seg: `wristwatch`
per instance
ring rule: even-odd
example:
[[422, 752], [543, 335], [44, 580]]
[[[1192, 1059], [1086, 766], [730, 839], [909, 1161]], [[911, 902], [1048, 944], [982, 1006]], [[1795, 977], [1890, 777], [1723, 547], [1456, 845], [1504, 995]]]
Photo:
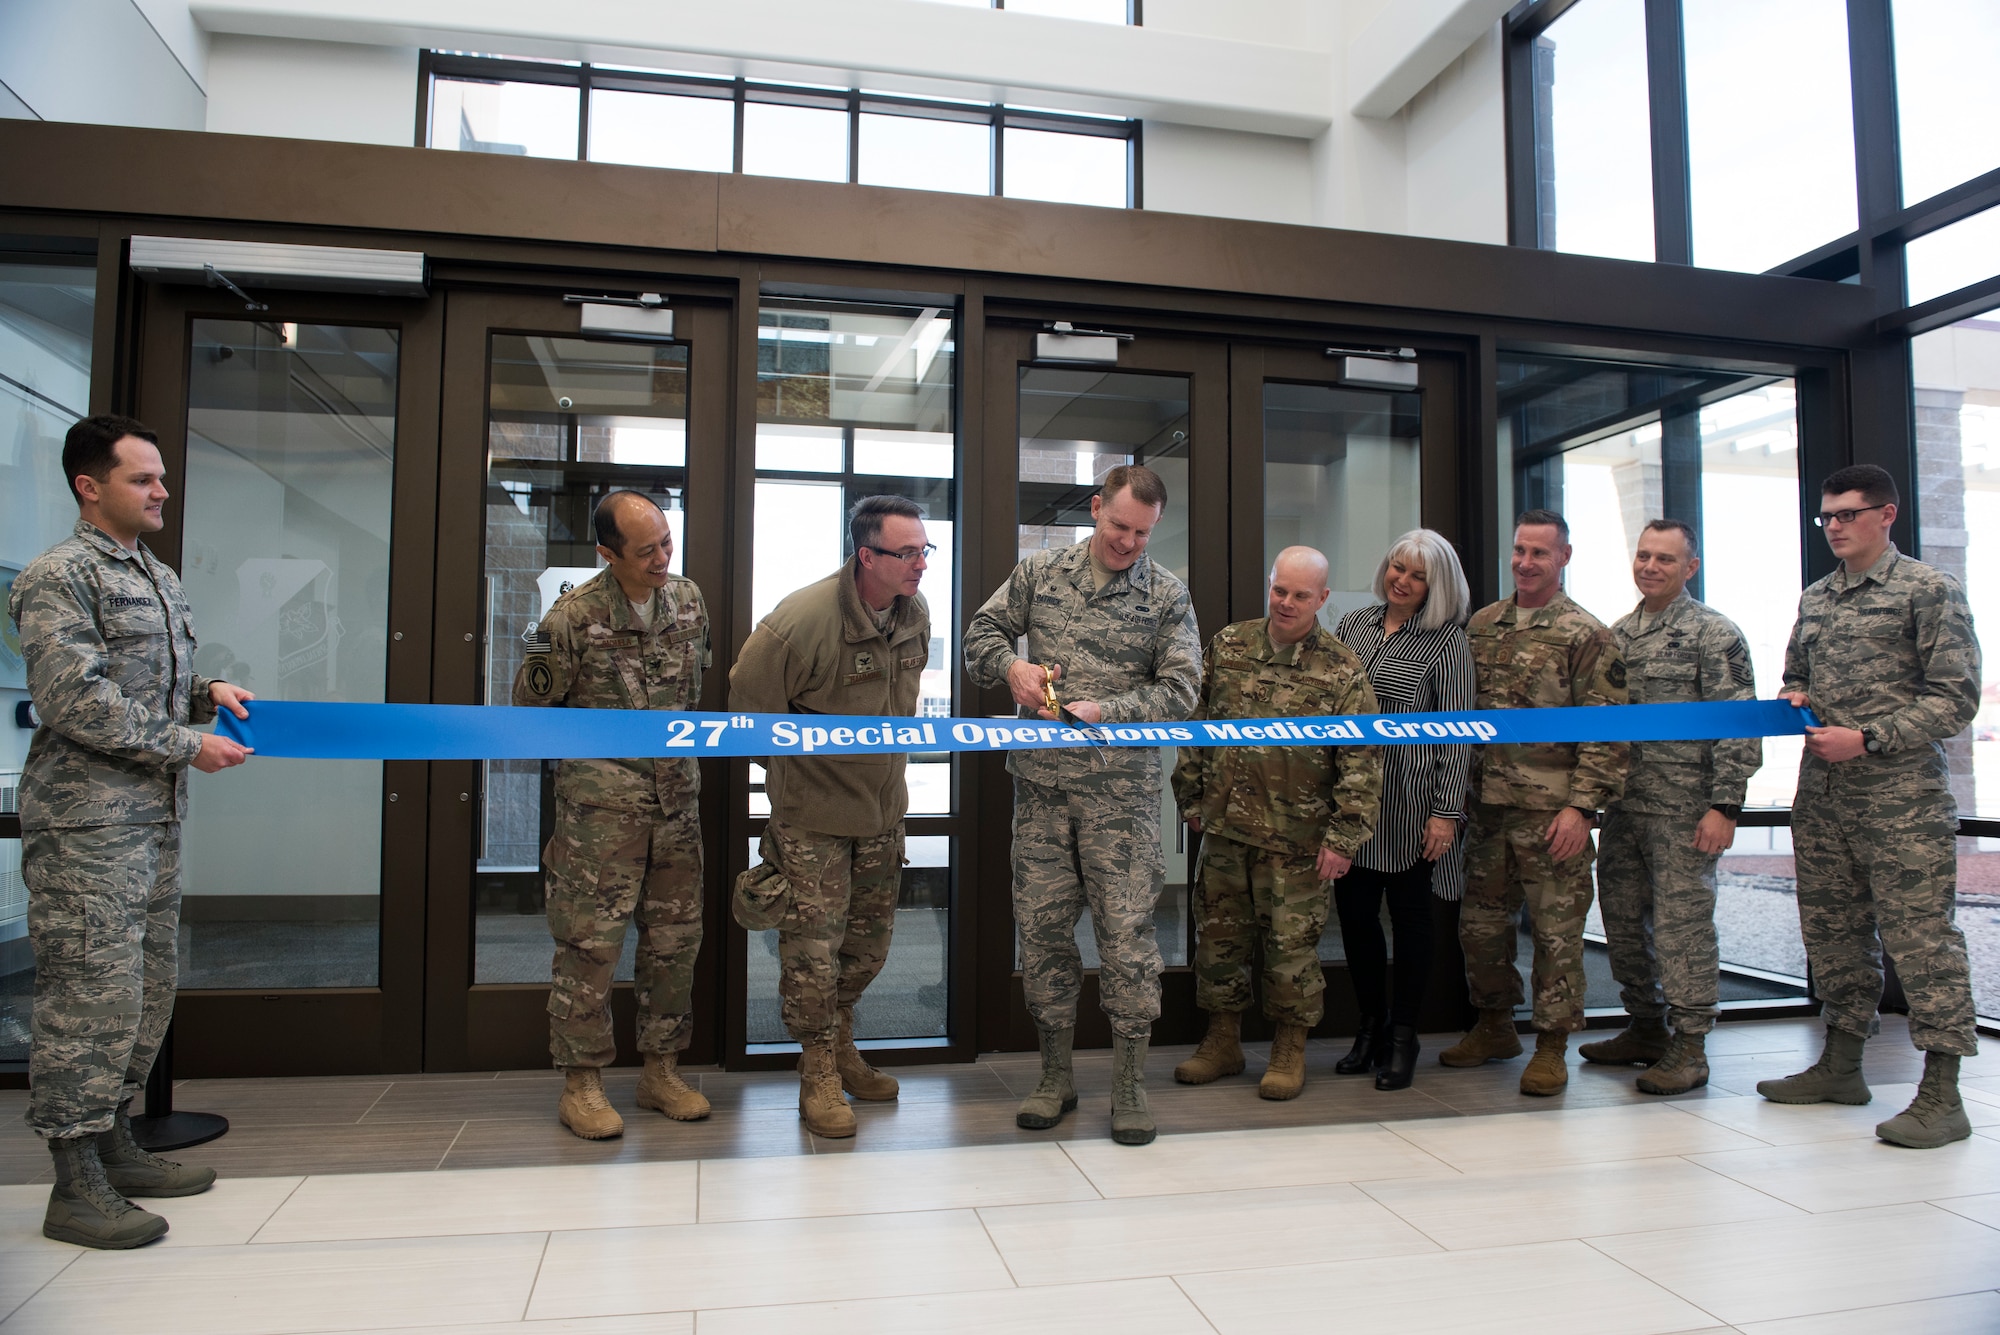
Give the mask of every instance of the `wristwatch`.
[[1881, 754], [1883, 749], [1882, 741], [1872, 728], [1861, 729], [1864, 740], [1865, 751], [1869, 754]]
[[1741, 804], [1727, 803], [1712, 803], [1710, 809], [1733, 821], [1739, 820], [1743, 809]]

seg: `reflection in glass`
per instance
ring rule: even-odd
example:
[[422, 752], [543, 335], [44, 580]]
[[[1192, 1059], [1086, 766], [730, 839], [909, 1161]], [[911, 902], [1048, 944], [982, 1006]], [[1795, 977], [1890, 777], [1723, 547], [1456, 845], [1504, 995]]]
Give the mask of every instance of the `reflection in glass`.
[[1694, 261], [1702, 267], [1755, 271], [1771, 268], [1856, 228], [1854, 145], [1844, 0], [1683, 0]]
[[[88, 413], [96, 272], [85, 259], [82, 266], [0, 264], [0, 414], [9, 425], [0, 431], [0, 609], [4, 607], [13, 579], [37, 555], [69, 535], [78, 517], [59, 459], [68, 426]], [[20, 870], [21, 842], [0, 839], [0, 1062], [26, 1061], [34, 974], [26, 927], [27, 892]], [[16, 706], [29, 700], [17, 627], [0, 610], [0, 718], [12, 720]], [[18, 812], [18, 786], [31, 732], [23, 728], [0, 727], [0, 812]]]
[[1009, 127], [1004, 130], [1004, 176], [1002, 194], [1012, 198], [1123, 208], [1128, 205], [1128, 143], [1125, 139]]
[[1278, 552], [1291, 545], [1312, 546], [1328, 555], [1331, 594], [1320, 620], [1330, 631], [1345, 613], [1374, 601], [1373, 580], [1382, 557], [1396, 537], [1420, 525], [1420, 394], [1269, 381], [1264, 386], [1265, 482], [1264, 568], [1268, 571]]
[[588, 157], [593, 161], [725, 173], [734, 169], [734, 100], [602, 89], [593, 89], [591, 96]]
[[[1983, 702], [1970, 730], [1944, 744], [1961, 816], [2000, 820], [2000, 461], [2000, 321], [1979, 317], [1922, 335], [1912, 341], [1917, 468], [1924, 490], [1918, 513], [1923, 559], [1963, 581], [1982, 648]], [[1982, 1018], [2000, 1017], [2000, 838], [1960, 839], [1957, 918], [1971, 950], [1976, 1007]]]
[[1906, 249], [1908, 303], [1913, 306], [2000, 273], [2000, 208], [1992, 208], [1908, 242]]
[[967, 122], [896, 115], [867, 113], [860, 115], [858, 180], [861, 184], [981, 195], [991, 193], [991, 127], [987, 121]]
[[[394, 329], [199, 318], [193, 322], [188, 375], [187, 463], [182, 577], [200, 639], [195, 671], [247, 687], [263, 699], [379, 703], [385, 699], [390, 539], [400, 341]], [[193, 988], [374, 986], [378, 980], [383, 766], [371, 761], [317, 761], [285, 768], [282, 783], [255, 765], [192, 778], [191, 812], [184, 826], [185, 882], [181, 926], [181, 983]]]
[[1554, 216], [1543, 217], [1541, 243], [1545, 248], [1645, 261], [1654, 259], [1654, 241], [1644, 0], [1593, 0], [1567, 10], [1541, 37], [1535, 57], [1552, 65], [1550, 133], [1552, 137]]
[[[609, 491], [627, 488], [653, 496], [665, 514], [675, 546], [668, 568], [684, 574], [686, 501], [685, 488], [688, 347], [682, 344], [494, 333], [489, 344], [488, 470], [483, 573], [486, 618], [480, 699], [488, 704], [508, 704], [527, 635], [564, 590], [592, 577], [602, 567], [591, 522], [597, 503]], [[484, 801], [475, 879], [475, 983], [531, 983], [547, 981], [551, 949], [544, 911], [541, 853], [553, 819], [553, 763], [530, 761], [485, 761]], [[628, 936], [616, 977], [631, 979], [636, 934]]]
[[1896, 95], [1903, 202], [1916, 203], [2000, 165], [2000, 142], [1992, 130], [2000, 121], [2000, 83], [1993, 75], [2000, 62], [2000, 9], [1988, 0], [1893, 0], [1893, 19]]
[[[849, 560], [847, 511], [861, 497], [893, 493], [921, 504], [928, 538], [938, 548], [928, 561], [920, 588], [929, 606], [933, 634], [916, 706], [920, 715], [950, 715], [959, 649], [955, 607], [956, 513], [953, 320], [948, 308], [767, 301], [758, 314], [757, 471], [752, 542], [752, 616], [759, 621], [788, 594], [827, 575]], [[889, 963], [862, 1001], [856, 1022], [865, 1038], [924, 1038], [944, 1035], [950, 840], [928, 833], [911, 835]], [[776, 933], [751, 934], [746, 1022], [751, 1043], [788, 1042], [778, 1014]], [[911, 818], [951, 815], [953, 762], [945, 755], [912, 755], [907, 771]], [[762, 765], [750, 766], [749, 811], [754, 818], [769, 815]]]
[[[1160, 474], [1170, 498], [1148, 544], [1147, 556], [1185, 582], [1190, 578], [1189, 487], [1190, 384], [1186, 376], [1031, 366], [1020, 369], [1018, 392], [1020, 435], [1017, 545], [1020, 558], [1087, 540], [1094, 530], [1089, 504], [1108, 472], [1121, 465], [1142, 464]], [[1187, 836], [1165, 779], [1176, 762], [1177, 748], [1163, 746], [1160, 821], [1165, 870], [1155, 909], [1158, 942], [1165, 965], [1186, 965], [1191, 949], [1189, 850]], [[1076, 928], [1085, 968], [1099, 967], [1093, 928], [1087, 911]]]
[[575, 87], [497, 81], [493, 82], [438, 78], [433, 80], [429, 145], [434, 148], [542, 158], [577, 158], [580, 91]]
[[840, 182], [848, 181], [848, 112], [843, 109], [750, 102], [743, 107], [743, 172], [747, 174]]

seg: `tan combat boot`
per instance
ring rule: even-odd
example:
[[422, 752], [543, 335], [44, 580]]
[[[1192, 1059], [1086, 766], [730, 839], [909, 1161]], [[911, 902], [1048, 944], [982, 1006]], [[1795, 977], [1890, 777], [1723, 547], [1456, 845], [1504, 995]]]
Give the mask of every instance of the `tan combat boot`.
[[804, 1043], [799, 1067], [801, 1082], [799, 1101], [800, 1116], [812, 1134], [831, 1139], [849, 1138], [855, 1135], [856, 1123], [854, 1113], [841, 1092], [839, 1075], [835, 1063], [834, 1040], [829, 1037], [819, 1037]]
[[1637, 1078], [1637, 1088], [1643, 1092], [1659, 1095], [1671, 1095], [1685, 1093], [1708, 1084], [1710, 1073], [1705, 1054], [1705, 1034], [1677, 1033], [1673, 1036], [1664, 1054], [1648, 1071]]
[[1579, 1055], [1590, 1063], [1623, 1065], [1638, 1064], [1650, 1066], [1661, 1060], [1668, 1050], [1670, 1036], [1663, 1020], [1657, 1017], [1635, 1017], [1619, 1034], [1609, 1039], [1584, 1044], [1579, 1047]]
[[1475, 1067], [1491, 1060], [1512, 1058], [1521, 1054], [1522, 1048], [1510, 1010], [1481, 1010], [1475, 1025], [1460, 1042], [1442, 1051], [1438, 1057], [1442, 1065], [1463, 1068]]
[[1205, 1084], [1224, 1077], [1241, 1073], [1246, 1064], [1240, 1041], [1241, 1013], [1218, 1011], [1210, 1013], [1207, 1032], [1194, 1053], [1174, 1069], [1174, 1078], [1178, 1083]]
[[1304, 1025], [1280, 1022], [1275, 1027], [1268, 1068], [1260, 1082], [1258, 1091], [1261, 1098], [1272, 1100], [1287, 1100], [1299, 1097], [1305, 1082], [1304, 1044], [1307, 1031]]
[[867, 1101], [890, 1101], [898, 1098], [899, 1082], [866, 1061], [854, 1043], [854, 1012], [851, 1006], [839, 1008], [839, 1027], [835, 1050], [836, 1066], [842, 1088], [853, 1097]]
[[677, 1069], [677, 1053], [649, 1054], [644, 1055], [644, 1072], [636, 1087], [636, 1101], [639, 1107], [656, 1110], [673, 1120], [682, 1121], [702, 1120], [710, 1115], [710, 1102], [700, 1093], [687, 1084]]
[[558, 1105], [558, 1121], [580, 1138], [594, 1140], [619, 1137], [623, 1130], [622, 1118], [606, 1099], [599, 1070], [587, 1067], [565, 1067], [565, 1086]]
[[1568, 1077], [1566, 1058], [1568, 1035], [1565, 1031], [1542, 1031], [1537, 1036], [1536, 1050], [1522, 1074], [1519, 1087], [1521, 1094], [1542, 1097], [1558, 1095], [1566, 1088]]

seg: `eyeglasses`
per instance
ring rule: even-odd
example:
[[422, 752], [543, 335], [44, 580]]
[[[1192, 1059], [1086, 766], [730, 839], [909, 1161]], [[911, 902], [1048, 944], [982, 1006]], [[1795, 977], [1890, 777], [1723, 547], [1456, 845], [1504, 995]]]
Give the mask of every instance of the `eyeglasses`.
[[901, 551], [894, 551], [870, 545], [867, 549], [883, 556], [892, 558], [910, 564], [930, 558], [937, 550], [936, 544], [926, 544], [919, 548], [914, 548]]
[[1823, 512], [1815, 516], [1813, 521], [1816, 527], [1825, 528], [1831, 522], [1836, 522], [1843, 526], [1852, 524], [1861, 513], [1884, 508], [1891, 503], [1880, 504], [1831, 512]]

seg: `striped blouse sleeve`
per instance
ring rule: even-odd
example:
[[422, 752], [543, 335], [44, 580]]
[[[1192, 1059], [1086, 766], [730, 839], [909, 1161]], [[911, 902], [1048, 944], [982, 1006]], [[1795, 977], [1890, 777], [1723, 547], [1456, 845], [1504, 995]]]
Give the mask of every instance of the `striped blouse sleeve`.
[[[1462, 628], [1452, 627], [1446, 633], [1446, 640], [1433, 668], [1433, 708], [1444, 712], [1472, 710], [1477, 702], [1476, 675], [1468, 640]], [[1430, 814], [1453, 819], [1464, 819], [1474, 748], [1468, 744], [1442, 744], [1436, 748], [1437, 775]]]

